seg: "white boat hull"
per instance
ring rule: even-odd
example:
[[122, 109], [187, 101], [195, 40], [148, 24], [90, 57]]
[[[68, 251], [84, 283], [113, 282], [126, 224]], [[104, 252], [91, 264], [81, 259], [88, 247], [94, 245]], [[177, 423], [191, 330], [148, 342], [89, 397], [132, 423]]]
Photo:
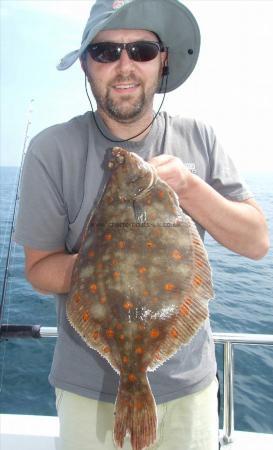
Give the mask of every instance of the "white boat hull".
[[[59, 450], [59, 425], [57, 417], [45, 416], [11, 415], [0, 414], [0, 450]], [[234, 440], [231, 444], [222, 445], [222, 450], [273, 450], [273, 435], [269, 434], [255, 433], [236, 431], [234, 433]]]

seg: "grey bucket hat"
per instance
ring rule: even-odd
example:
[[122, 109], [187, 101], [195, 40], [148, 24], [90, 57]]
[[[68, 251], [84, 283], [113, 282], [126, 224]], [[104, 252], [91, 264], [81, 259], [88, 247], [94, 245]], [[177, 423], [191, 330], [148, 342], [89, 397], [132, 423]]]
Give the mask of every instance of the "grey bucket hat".
[[198, 25], [192, 13], [182, 4], [177, 0], [97, 0], [91, 10], [90, 15], [84, 30], [80, 48], [63, 57], [57, 67], [58, 70], [64, 70], [68, 68], [80, 57], [97, 34], [102, 30], [115, 29], [142, 29], [154, 32], [158, 35], [165, 46], [168, 47], [168, 61], [169, 71], [167, 92], [174, 90], [179, 86], [189, 77], [195, 66], [198, 58], [200, 46], [200, 33]]

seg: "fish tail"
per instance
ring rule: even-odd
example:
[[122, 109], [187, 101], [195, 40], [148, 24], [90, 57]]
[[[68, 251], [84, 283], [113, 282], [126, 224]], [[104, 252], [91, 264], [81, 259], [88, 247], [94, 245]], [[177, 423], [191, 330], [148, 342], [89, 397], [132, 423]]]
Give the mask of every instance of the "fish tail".
[[132, 450], [142, 450], [147, 448], [155, 442], [156, 438], [157, 422], [156, 405], [146, 374], [140, 382], [135, 381], [135, 386], [131, 387], [126, 378], [121, 377], [115, 408], [114, 440], [116, 445], [122, 449], [126, 434], [129, 434], [131, 439]]

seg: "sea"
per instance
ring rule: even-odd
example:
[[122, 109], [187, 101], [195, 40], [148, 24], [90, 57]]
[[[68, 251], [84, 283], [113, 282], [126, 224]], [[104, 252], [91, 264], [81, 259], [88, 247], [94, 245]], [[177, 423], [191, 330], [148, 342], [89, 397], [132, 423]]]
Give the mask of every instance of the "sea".
[[[272, 246], [266, 257], [258, 261], [251, 260], [228, 251], [207, 235], [205, 242], [213, 271], [215, 298], [210, 303], [210, 316], [213, 331], [262, 334], [273, 334], [273, 253]], [[0, 341], [0, 413], [13, 414], [56, 415], [54, 392], [48, 381], [48, 377], [56, 338], [44, 339], [10, 339]], [[2, 323], [17, 324], [39, 324], [43, 326], [56, 326], [56, 320], [54, 298], [38, 295], [26, 281], [24, 275], [24, 255], [21, 247], [12, 242], [9, 269], [5, 271], [19, 169], [12, 167], [0, 167], [0, 293], [3, 288], [3, 279], [6, 271], [8, 282], [6, 288], [4, 311]], [[235, 428], [241, 430], [268, 433], [273, 433], [273, 346], [265, 345], [244, 345], [235, 345], [234, 353], [235, 363], [234, 371], [235, 387]], [[273, 173], [250, 173], [243, 176], [264, 211], [270, 228], [271, 242], [273, 242]], [[223, 345], [217, 344], [216, 351], [222, 398], [223, 398]], [[222, 425], [222, 410], [220, 422]]]

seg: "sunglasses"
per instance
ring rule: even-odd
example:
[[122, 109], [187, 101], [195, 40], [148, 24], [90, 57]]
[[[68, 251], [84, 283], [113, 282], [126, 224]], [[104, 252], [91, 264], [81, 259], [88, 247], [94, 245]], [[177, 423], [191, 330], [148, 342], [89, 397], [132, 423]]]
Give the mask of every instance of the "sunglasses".
[[163, 52], [167, 49], [159, 42], [145, 41], [136, 41], [138, 42], [125, 43], [103, 42], [91, 44], [87, 47], [87, 50], [90, 55], [96, 62], [105, 63], [109, 63], [114, 62], [120, 59], [123, 48], [127, 51], [128, 57], [134, 61], [139, 62], [145, 62], [150, 61], [157, 57], [159, 52]]

